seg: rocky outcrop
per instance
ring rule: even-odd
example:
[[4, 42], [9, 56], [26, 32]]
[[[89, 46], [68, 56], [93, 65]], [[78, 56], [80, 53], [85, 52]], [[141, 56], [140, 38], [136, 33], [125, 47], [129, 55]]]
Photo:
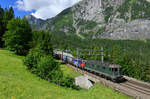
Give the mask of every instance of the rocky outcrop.
[[132, 39], [149, 39], [150, 37], [150, 20], [138, 19], [136, 20], [134, 20], [130, 22], [127, 22], [127, 23], [123, 20], [121, 20], [115, 23], [111, 23], [106, 26], [106, 29], [104, 33], [99, 35], [100, 38], [118, 39], [123, 40], [130, 39], [134, 40]]
[[32, 26], [33, 25], [40, 24], [44, 22], [44, 20], [40, 19], [38, 19], [35, 17], [31, 15], [26, 15], [25, 17], [29, 22]]
[[46, 29], [48, 25], [51, 21], [51, 19], [44, 20], [37, 18], [32, 15], [25, 15], [27, 16], [23, 16], [26, 18], [33, 29], [42, 30], [46, 30]]

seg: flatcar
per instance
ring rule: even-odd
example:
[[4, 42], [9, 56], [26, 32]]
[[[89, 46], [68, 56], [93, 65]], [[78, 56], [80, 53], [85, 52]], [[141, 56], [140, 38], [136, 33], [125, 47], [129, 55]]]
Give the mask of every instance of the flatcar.
[[121, 66], [111, 63], [105, 62], [101, 63], [103, 62], [92, 60], [88, 60], [78, 59], [74, 57], [70, 54], [68, 53], [56, 52], [55, 51], [54, 56], [58, 58], [56, 59], [61, 59], [66, 63], [68, 63], [76, 67], [81, 68], [90, 72], [96, 73], [97, 74], [110, 80], [114, 82], [119, 82], [124, 81], [124, 79], [121, 72]]

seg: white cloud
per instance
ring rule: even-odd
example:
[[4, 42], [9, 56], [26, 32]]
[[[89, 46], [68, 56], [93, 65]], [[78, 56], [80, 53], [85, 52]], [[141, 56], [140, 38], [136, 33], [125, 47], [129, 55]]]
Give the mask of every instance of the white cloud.
[[82, 0], [17, 0], [16, 3], [16, 7], [20, 10], [27, 11], [31, 11], [36, 10], [34, 11], [36, 12], [31, 14], [35, 16], [35, 17], [45, 19], [53, 17], [59, 13], [63, 10], [71, 6], [80, 1]]

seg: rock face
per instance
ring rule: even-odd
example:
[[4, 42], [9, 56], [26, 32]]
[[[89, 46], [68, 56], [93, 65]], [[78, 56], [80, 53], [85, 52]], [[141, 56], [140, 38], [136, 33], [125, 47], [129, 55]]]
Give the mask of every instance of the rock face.
[[[36, 23], [37, 30], [38, 29], [42, 29], [55, 32], [64, 33], [75, 34], [82, 38], [98, 38], [119, 39], [123, 40], [130, 39], [149, 39], [150, 37], [150, 19], [150, 4], [149, 0], [83, 0], [78, 3], [74, 5], [74, 6], [63, 11], [55, 17], [51, 19], [43, 21], [38, 20], [32, 21], [34, 20], [28, 20], [32, 22], [29, 23]], [[32, 19], [34, 18], [29, 18]]]
[[126, 39], [146, 39], [150, 38], [150, 20], [138, 19], [139, 20], [134, 20], [130, 22], [127, 23], [123, 21], [115, 23], [111, 23], [106, 26], [106, 30], [105, 33], [104, 33], [98, 36], [101, 38], [117, 39], [125, 40]]
[[107, 9], [109, 7], [114, 7], [112, 8], [116, 9], [116, 7], [124, 2], [126, 0], [108, 0], [110, 1], [106, 0], [83, 0], [83, 1], [79, 3], [74, 6], [73, 5], [74, 19], [78, 19], [76, 20], [81, 19], [90, 21], [94, 21], [99, 23], [103, 23], [105, 22], [104, 20], [105, 12], [104, 14], [106, 8]]
[[[77, 4], [73, 7], [74, 17], [75, 23], [73, 24], [78, 25], [75, 27], [80, 27], [80, 28], [84, 27], [81, 32], [84, 33], [92, 32], [93, 33], [92, 37], [95, 38], [99, 38], [118, 39], [123, 39], [121, 40], [130, 39], [149, 39], [150, 37], [150, 27], [149, 29], [150, 23], [149, 25], [150, 19], [149, 21], [150, 15], [150, 3], [146, 0], [83, 0], [83, 1]], [[78, 24], [81, 20], [90, 21], [96, 22], [95, 26], [89, 30], [90, 29], [85, 28], [83, 24]]]
[[36, 24], [40, 24], [45, 21], [41, 19], [38, 19], [35, 17], [31, 15], [26, 15], [25, 17], [29, 22], [29, 23], [34, 25]]

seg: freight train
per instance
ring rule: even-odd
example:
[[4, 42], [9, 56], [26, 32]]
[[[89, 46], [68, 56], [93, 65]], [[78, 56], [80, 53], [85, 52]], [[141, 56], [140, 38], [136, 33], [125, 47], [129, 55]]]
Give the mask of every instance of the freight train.
[[68, 63], [76, 67], [87, 71], [92, 72], [101, 76], [102, 77], [103, 77], [114, 82], [121, 82], [125, 80], [123, 77], [122, 73], [121, 72], [121, 66], [111, 63], [107, 62], [103, 62], [103, 63], [99, 61], [91, 60], [85, 60], [76, 58], [71, 55], [71, 54], [60, 51], [54, 51], [54, 57], [57, 59], [61, 60], [65, 63]]

